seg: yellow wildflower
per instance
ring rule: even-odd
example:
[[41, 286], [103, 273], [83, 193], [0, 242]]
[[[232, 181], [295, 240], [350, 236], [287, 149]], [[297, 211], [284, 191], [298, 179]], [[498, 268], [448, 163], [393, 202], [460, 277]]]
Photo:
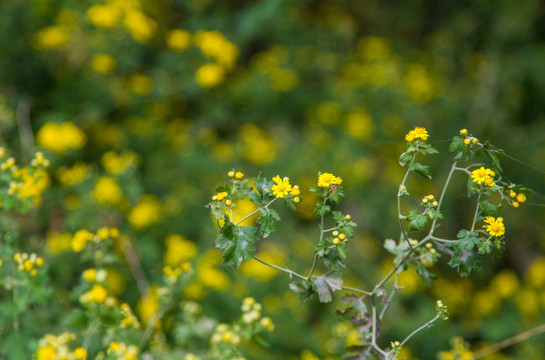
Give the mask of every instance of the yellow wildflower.
[[94, 55], [91, 61], [91, 67], [96, 73], [103, 74], [108, 74], [112, 73], [116, 66], [116, 61], [114, 57], [108, 54], [102, 53]]
[[477, 182], [480, 186], [483, 182], [484, 183], [489, 186], [493, 186], [494, 182], [487, 179], [491, 179], [495, 176], [495, 172], [490, 169], [484, 168], [485, 167], [480, 167], [480, 168], [473, 171], [472, 170], [471, 177], [473, 178], [473, 182]]
[[405, 140], [409, 142], [411, 142], [415, 140], [420, 139], [423, 141], [427, 140], [429, 136], [426, 129], [422, 127], [415, 127], [413, 130], [409, 131], [409, 133], [405, 136]]
[[212, 88], [219, 85], [224, 81], [225, 75], [225, 71], [221, 65], [214, 63], [209, 63], [203, 65], [197, 69], [197, 71], [195, 74], [195, 80], [197, 84], [204, 88]]
[[487, 216], [485, 221], [486, 225], [486, 231], [492, 236], [499, 237], [505, 234], [505, 227], [503, 223], [503, 218], [501, 217], [496, 218], [489, 216]]
[[171, 50], [176, 51], [180, 51], [184, 50], [188, 48], [191, 42], [191, 34], [187, 30], [179, 29], [175, 29], [170, 31], [166, 34], [166, 41], [167, 45]]
[[96, 4], [87, 9], [86, 16], [87, 20], [95, 26], [101, 28], [112, 28], [117, 25], [120, 17], [120, 13], [118, 9], [112, 6]]
[[338, 185], [342, 183], [342, 178], [334, 176], [333, 174], [329, 173], [321, 173], [323, 174], [319, 175], [318, 182], [317, 186], [322, 187], [328, 187], [331, 185]]
[[37, 132], [37, 141], [40, 146], [45, 149], [50, 150], [62, 155], [69, 149], [80, 149], [86, 144], [87, 138], [84, 132], [71, 122], [58, 123], [48, 122]]
[[41, 50], [49, 50], [56, 49], [60, 47], [69, 41], [70, 35], [68, 31], [65, 27], [59, 26], [51, 26], [43, 28], [34, 35], [34, 41], [33, 45], [36, 49]]
[[516, 195], [516, 198], [519, 203], [521, 203], [525, 202], [527, 198], [525, 194], [521, 193], [520, 193]]
[[139, 201], [129, 214], [128, 219], [132, 226], [137, 229], [142, 229], [147, 227], [157, 222], [161, 219], [162, 215], [162, 206], [159, 200], [153, 195], [144, 195]]
[[123, 24], [124, 27], [131, 36], [138, 42], [144, 43], [148, 41], [153, 35], [157, 27], [157, 23], [152, 19], [143, 13], [137, 10], [133, 10], [128, 12], [125, 16]]
[[[281, 179], [273, 185], [271, 189], [274, 195], [278, 198], [283, 198], [286, 194], [287, 196], [292, 188], [291, 184], [289, 183], [289, 179]], [[276, 178], [279, 178], [278, 174]]]
[[108, 206], [116, 205], [120, 203], [123, 199], [123, 194], [120, 186], [117, 180], [113, 178], [109, 177], [99, 177], [96, 184], [92, 191], [93, 197], [97, 203]]

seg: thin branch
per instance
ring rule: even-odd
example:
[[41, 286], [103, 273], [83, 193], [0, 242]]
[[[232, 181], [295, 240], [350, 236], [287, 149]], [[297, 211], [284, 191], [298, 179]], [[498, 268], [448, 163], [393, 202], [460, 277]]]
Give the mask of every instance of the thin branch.
[[306, 280], [307, 280], [307, 277], [289, 269], [272, 264], [254, 255], [253, 258], [258, 261], [270, 267], [289, 274], [300, 278]]
[[130, 270], [135, 280], [141, 296], [143, 299], [149, 292], [149, 283], [144, 272], [135, 249], [127, 238], [121, 236], [121, 248], [126, 260]]
[[489, 346], [474, 352], [472, 359], [475, 360], [503, 349], [526, 340], [534, 336], [541, 334], [545, 332], [545, 324], [543, 324], [538, 326], [516, 335], [512, 337], [495, 344]]
[[440, 315], [438, 313], [434, 318], [427, 322], [426, 323], [415, 330], [404, 339], [400, 344], [400, 346], [402, 346], [413, 336], [424, 329], [429, 327], [434, 324], [433, 323], [439, 319]]
[[[256, 214], [260, 211], [261, 207], [260, 207], [247, 215], [240, 220], [239, 220], [233, 224], [236, 225], [238, 225], [244, 221], [245, 220]], [[277, 198], [275, 198], [272, 200], [263, 207], [264, 209], [268, 208], [273, 202], [277, 200]]]

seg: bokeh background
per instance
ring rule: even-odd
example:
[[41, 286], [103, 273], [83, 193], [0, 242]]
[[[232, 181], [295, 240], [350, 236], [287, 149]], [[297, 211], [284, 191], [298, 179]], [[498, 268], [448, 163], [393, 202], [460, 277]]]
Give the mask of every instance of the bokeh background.
[[[302, 188], [303, 201], [295, 212], [285, 211], [278, 233], [258, 246], [262, 258], [303, 272], [308, 271], [318, 230], [310, 188], [320, 170], [343, 177], [347, 198], [339, 207], [359, 224], [356, 237], [351, 243], [345, 283], [369, 289], [393, 264], [382, 245], [385, 238], [399, 238], [395, 199], [404, 171], [396, 161], [405, 148], [404, 135], [416, 125], [428, 128], [430, 143], [442, 153], [426, 160], [432, 167], [433, 181], [411, 177], [408, 184], [415, 203], [427, 193], [439, 193], [451, 163], [447, 148], [451, 138], [462, 128], [506, 151], [502, 162], [507, 178], [535, 190], [522, 207], [502, 209], [507, 229], [506, 251], [499, 261], [487, 261], [483, 271], [463, 279], [447, 266], [445, 258], [432, 269], [440, 279], [426, 289], [413, 268], [403, 273], [400, 281], [405, 287], [384, 323], [383, 339], [400, 339], [433, 316], [434, 301], [439, 298], [451, 309], [452, 318], [415, 337], [402, 358], [434, 359], [438, 351], [450, 349], [449, 339], [459, 335], [476, 347], [503, 339], [545, 321], [545, 244], [543, 183], [545, 178], [545, 7], [539, 0], [420, 1], [196, 0], [111, 0], [101, 1], [3, 0], [0, 4], [0, 141], [21, 159], [29, 159], [41, 148], [52, 163], [40, 206], [24, 218], [25, 249], [45, 254], [56, 291], [39, 326], [29, 335], [34, 345], [44, 332], [63, 332], [62, 312], [78, 303], [64, 295], [81, 275], [81, 265], [71, 259], [70, 235], [81, 228], [118, 227], [131, 241], [152, 284], [161, 278], [163, 265], [190, 261], [197, 271], [192, 283], [178, 296], [198, 302], [206, 315], [224, 322], [238, 316], [241, 298], [253, 295], [276, 324], [269, 349], [247, 346], [246, 354], [249, 359], [338, 359], [346, 346], [359, 344], [358, 332], [348, 319], [334, 315], [335, 303], [326, 306], [313, 299], [303, 304], [288, 288], [289, 278], [252, 261], [236, 272], [222, 266], [220, 253], [212, 247], [218, 231], [205, 205], [231, 168], [244, 172], [250, 179], [258, 174], [287, 176]], [[465, 194], [466, 180], [461, 176], [452, 183], [444, 209], [446, 221], [439, 232], [450, 238], [471, 220], [474, 203]], [[131, 273], [122, 266], [112, 269], [111, 291], [145, 314], [145, 303], [140, 298]], [[545, 348], [538, 336], [488, 359], [542, 359]], [[165, 336], [166, 349], [184, 351], [174, 336]], [[250, 212], [252, 204], [239, 202], [240, 213]]]

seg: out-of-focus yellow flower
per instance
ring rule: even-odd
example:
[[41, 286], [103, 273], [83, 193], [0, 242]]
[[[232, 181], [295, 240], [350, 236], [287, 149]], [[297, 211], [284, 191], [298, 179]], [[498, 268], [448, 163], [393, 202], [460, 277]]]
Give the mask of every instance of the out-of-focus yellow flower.
[[166, 246], [166, 250], [164, 256], [164, 264], [171, 266], [176, 266], [193, 258], [197, 255], [197, 247], [195, 243], [178, 234], [170, 234], [165, 240]]
[[106, 290], [103, 286], [99, 284], [94, 284], [90, 291], [92, 301], [96, 303], [103, 303], [105, 302], [108, 295], [107, 291]]
[[85, 247], [87, 243], [88, 242], [92, 240], [93, 234], [88, 231], [89, 230], [81, 229], [76, 232], [73, 237], [71, 241], [71, 246], [73, 251], [76, 252], [81, 252]]
[[118, 205], [123, 199], [123, 195], [122, 190], [117, 180], [111, 177], [99, 177], [92, 192], [94, 200], [98, 203], [103, 205], [110, 206]]
[[215, 30], [209, 31], [200, 31], [195, 34], [194, 38], [196, 46], [199, 47], [204, 55], [215, 60], [225, 68], [229, 70], [233, 68], [239, 55], [239, 51], [238, 47], [226, 39], [222, 33]]
[[149, 76], [141, 74], [132, 74], [127, 81], [127, 86], [130, 91], [138, 95], [147, 95], [152, 91], [154, 86], [153, 81]]
[[472, 299], [472, 303], [473, 303], [471, 308], [473, 316], [479, 318], [489, 316], [497, 312], [501, 307], [501, 301], [499, 297], [495, 293], [492, 289], [486, 289], [476, 293]]
[[434, 80], [430, 76], [423, 66], [416, 64], [412, 64], [408, 66], [407, 71], [403, 79], [408, 93], [411, 99], [417, 103], [426, 103], [440, 95], [440, 90]]
[[288, 69], [275, 68], [270, 71], [269, 75], [271, 86], [274, 90], [282, 92], [286, 92], [294, 90], [299, 84], [299, 75], [295, 71]]
[[220, 65], [215, 63], [210, 63], [202, 65], [198, 68], [195, 74], [195, 80], [197, 84], [204, 88], [212, 88], [217, 86], [223, 82], [225, 77], [225, 72], [224, 68]]
[[34, 36], [33, 46], [39, 50], [51, 50], [56, 49], [62, 46], [67, 43], [70, 39], [70, 34], [67, 28], [63, 26], [51, 26], [40, 29]]
[[344, 127], [347, 133], [353, 137], [359, 140], [366, 140], [370, 138], [373, 133], [374, 129], [374, 125], [371, 116], [362, 108], [357, 108], [352, 110], [345, 116], [344, 123]]
[[76, 162], [72, 167], [62, 166], [57, 169], [56, 174], [57, 179], [65, 186], [72, 186], [81, 183], [86, 177], [89, 170], [89, 165], [82, 162]]
[[166, 41], [167, 45], [171, 50], [176, 51], [182, 51], [186, 49], [190, 46], [191, 42], [191, 35], [189, 31], [182, 29], [175, 29], [170, 31], [166, 35]]
[[112, 151], [107, 151], [101, 158], [101, 163], [106, 171], [112, 174], [121, 174], [127, 171], [128, 169], [137, 167], [139, 160], [139, 156], [135, 153], [131, 151], [126, 151], [120, 154]]
[[222, 271], [215, 267], [221, 263], [221, 253], [211, 249], [204, 254], [197, 265], [197, 279], [200, 284], [216, 290], [223, 290], [228, 289], [231, 283], [229, 277]]
[[118, 24], [121, 14], [118, 8], [108, 5], [96, 4], [93, 5], [87, 10], [86, 15], [87, 20], [95, 26], [101, 28], [113, 28]]
[[126, 13], [124, 18], [123, 25], [126, 30], [137, 42], [144, 43], [148, 41], [154, 34], [157, 27], [157, 23], [151, 18], [146, 15], [140, 11], [136, 10], [131, 10]]
[[[405, 294], [409, 294], [413, 293], [419, 289], [422, 285], [422, 281], [420, 277], [417, 273], [415, 267], [410, 267], [410, 268], [400, 273], [398, 279], [398, 285], [404, 288], [399, 291]], [[391, 268], [391, 262], [387, 262], [390, 268]]]
[[358, 44], [358, 53], [362, 56], [364, 60], [382, 60], [386, 59], [391, 56], [391, 50], [389, 42], [387, 39], [380, 37], [373, 36], [369, 36], [360, 40]]
[[524, 288], [519, 290], [515, 296], [515, 302], [520, 313], [524, 316], [526, 320], [534, 319], [539, 313], [539, 295], [534, 289]]
[[113, 296], [117, 296], [121, 294], [124, 290], [126, 286], [126, 281], [122, 274], [117, 271], [116, 269], [112, 268], [108, 268], [106, 275], [107, 289], [108, 293]]
[[542, 289], [545, 285], [545, 257], [537, 257], [532, 263], [526, 270], [524, 276], [527, 283], [532, 287]]
[[116, 61], [114, 57], [108, 54], [104, 53], [100, 53], [95, 55], [94, 55], [91, 61], [91, 67], [96, 73], [103, 74], [110, 74], [115, 70], [116, 66]]
[[[236, 206], [233, 208], [234, 220], [229, 213], [230, 220], [236, 223], [243, 218], [257, 209], [256, 205], [247, 198], [244, 198], [236, 201]], [[246, 219], [237, 225], [244, 226], [250, 226], [254, 225], [257, 218], [257, 214], [254, 216], [252, 216]], [[220, 218], [219, 223], [220, 227], [223, 227], [224, 223], [224, 220]]]
[[309, 350], [303, 350], [301, 353], [301, 357], [300, 355], [301, 360], [321, 360], [316, 356]]
[[61, 233], [53, 231], [49, 231], [46, 236], [47, 244], [47, 250], [53, 254], [58, 254], [71, 248], [71, 244], [72, 236], [69, 232], [65, 232]]
[[[152, 321], [156, 317], [159, 306], [159, 299], [158, 288], [155, 286], [151, 286], [147, 294], [137, 302], [137, 310], [140, 317], [142, 323], [147, 325], [149, 321]], [[160, 328], [160, 322], [158, 318], [154, 328]]]
[[239, 131], [240, 138], [242, 141], [242, 155], [255, 164], [260, 165], [264, 165], [273, 161], [276, 155], [276, 143], [261, 129], [255, 125], [251, 124], [244, 124]]
[[[255, 260], [250, 260], [252, 261], [242, 263], [241, 270], [246, 276], [252, 277], [264, 282], [268, 281], [280, 273], [276, 270], [261, 263]], [[265, 261], [274, 264], [280, 265], [284, 263], [285, 257], [282, 251], [276, 246], [272, 244], [264, 244], [262, 249], [258, 252], [258, 256]]]
[[17, 190], [17, 194], [20, 199], [32, 198], [33, 206], [37, 206], [41, 204], [42, 199], [42, 195], [49, 186], [50, 182], [49, 175], [42, 169], [38, 169], [32, 173], [30, 172], [28, 167], [24, 167], [14, 171], [13, 173], [14, 177], [20, 185]]
[[56, 355], [56, 350], [54, 346], [52, 345], [47, 345], [43, 346], [40, 346], [37, 351], [36, 356], [37, 360], [54, 360]]
[[137, 229], [142, 229], [156, 223], [161, 219], [162, 215], [162, 206], [159, 200], [153, 195], [143, 195], [140, 199], [129, 214], [128, 219], [132, 226]]
[[494, 276], [491, 281], [490, 285], [491, 289], [504, 298], [508, 298], [514, 295], [517, 290], [519, 289], [520, 285], [519, 279], [514, 271], [510, 269], [503, 269]]
[[86, 145], [87, 138], [84, 132], [71, 122], [57, 123], [49, 122], [40, 128], [37, 134], [37, 143], [43, 148], [57, 153], [63, 155], [68, 149], [79, 149]]

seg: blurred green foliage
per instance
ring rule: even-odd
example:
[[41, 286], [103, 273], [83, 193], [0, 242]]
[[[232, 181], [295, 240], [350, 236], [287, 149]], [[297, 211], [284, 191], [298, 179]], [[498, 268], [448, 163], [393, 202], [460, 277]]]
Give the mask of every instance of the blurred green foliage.
[[[392, 337], [402, 337], [423, 322], [438, 297], [448, 305], [453, 317], [416, 338], [410, 347], [415, 358], [432, 359], [439, 350], [448, 349], [450, 337], [461, 336], [475, 345], [495, 342], [544, 321], [545, 302], [543, 204], [545, 109], [545, 77], [541, 76], [545, 57], [545, 9], [541, 1], [363, 1], [112, 0], [100, 1], [5, 0], [0, 3], [0, 142], [25, 162], [41, 147], [50, 161], [50, 185], [37, 209], [24, 216], [6, 213], [1, 234], [20, 233], [19, 251], [36, 252], [45, 258], [55, 294], [46, 305], [36, 305], [24, 339], [15, 339], [22, 357], [36, 351], [38, 341], [44, 334], [71, 331], [63, 316], [79, 302], [67, 296], [90, 260], [75, 260], [70, 245], [73, 233], [84, 228], [94, 232], [103, 226], [116, 227], [129, 239], [151, 284], [160, 282], [163, 265], [190, 261], [196, 270], [193, 280], [179, 298], [199, 301], [206, 316], [227, 322], [239, 316], [240, 298], [252, 296], [262, 303], [276, 325], [269, 350], [248, 345], [246, 356], [251, 359], [338, 358], [347, 346], [359, 342], [348, 319], [334, 316], [334, 308], [314, 301], [302, 304], [288, 288], [288, 278], [250, 262], [236, 273], [219, 265], [220, 253], [212, 245], [216, 234], [205, 206], [218, 182], [233, 168], [248, 174], [285, 175], [301, 186], [303, 202], [298, 205], [297, 218], [278, 229], [271, 246], [261, 248], [262, 257], [278, 263], [288, 262], [294, 270], [309, 271], [316, 234], [313, 195], [308, 192], [318, 171], [330, 171], [344, 178], [347, 199], [342, 207], [358, 224], [354, 241], [349, 246], [349, 282], [358, 285], [373, 272], [389, 271], [392, 259], [382, 248], [382, 241], [399, 233], [394, 200], [404, 171], [396, 161], [404, 150], [403, 135], [415, 126], [427, 127], [431, 143], [445, 155], [450, 139], [463, 127], [482, 140], [489, 138], [506, 152], [502, 165], [512, 181], [536, 190], [519, 209], [505, 209], [506, 251], [501, 259], [469, 279], [456, 277], [443, 262], [433, 270], [441, 275], [433, 286], [425, 289], [413, 269], [404, 273], [404, 292], [385, 325]], [[451, 199], [442, 211], [453, 227], [440, 229], [447, 235], [469, 221], [473, 211], [462, 194], [465, 182], [454, 179]], [[115, 269], [119, 298], [135, 309], [143, 304], [132, 274], [124, 265]], [[545, 349], [538, 338], [506, 350], [503, 359], [539, 359]], [[184, 352], [183, 325], [177, 329], [163, 328], [165, 349]], [[429, 180], [408, 179], [415, 199], [438, 191]], [[450, 163], [443, 156], [428, 160], [435, 180], [445, 177]], [[0, 327], [1, 346], [11, 341], [3, 333], [11, 328], [4, 323]], [[175, 257], [192, 249], [190, 243], [198, 246], [192, 257]], [[251, 211], [251, 204], [239, 204], [242, 214]]]

